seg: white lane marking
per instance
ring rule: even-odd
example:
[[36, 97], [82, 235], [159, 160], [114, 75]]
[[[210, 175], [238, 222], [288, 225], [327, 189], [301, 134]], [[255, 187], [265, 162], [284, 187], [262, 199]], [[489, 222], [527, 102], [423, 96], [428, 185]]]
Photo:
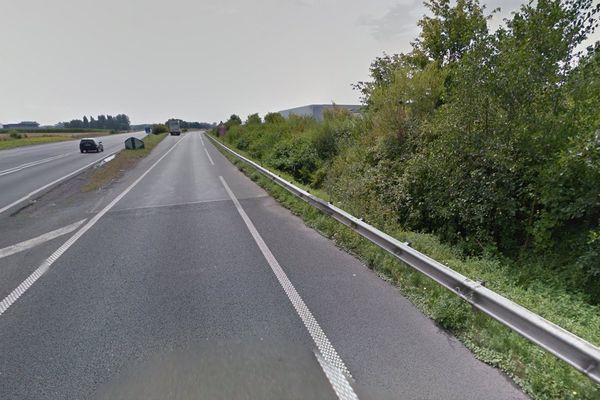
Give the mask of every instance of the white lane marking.
[[205, 146], [205, 144], [201, 135], [200, 137], [199, 135], [202, 145]]
[[117, 154], [113, 154], [105, 158], [100, 162], [99, 166], [101, 166], [115, 159], [116, 155]]
[[49, 257], [26, 279], [5, 298], [0, 303], [0, 316], [18, 299], [42, 276], [46, 273], [55, 261], [63, 254], [85, 233], [120, 200], [130, 191], [161, 161], [182, 141], [180, 139], [139, 177], [121, 193], [71, 237]]
[[213, 160], [208, 152], [209, 151], [205, 148], [207, 147], [204, 147], [204, 150], [210, 162], [213, 166], [215, 165], [213, 161]]
[[67, 153], [50, 157], [45, 159], [38, 160], [23, 164], [1, 171], [0, 172], [0, 176], [2, 176], [17, 172], [27, 168], [39, 165], [65, 157], [71, 154], [75, 154], [72, 151], [71, 153]]
[[219, 176], [221, 182], [258, 246], [278, 280], [316, 345], [321, 355], [329, 367], [340, 372], [336, 377], [338, 383], [343, 389], [342, 393], [352, 393], [353, 397], [339, 397], [338, 391], [334, 388], [340, 399], [354, 399], [356, 396], [347, 378], [352, 379], [351, 375], [343, 361], [334, 348], [316, 320], [300, 296], [276, 259], [264, 241], [223, 177]]
[[[43, 186], [33, 191], [19, 199], [1, 208], [0, 209], [0, 214], [11, 208], [26, 200], [48, 188], [84, 170], [101, 161], [101, 159], [98, 159], [78, 169]], [[120, 149], [110, 154], [110, 155], [118, 153], [122, 149]]]
[[[175, 203], [161, 204], [141, 206], [122, 208], [118, 208], [110, 211], [112, 213], [116, 213], [124, 211], [131, 211], [158, 208], [172, 207], [181, 206], [193, 205], [218, 202], [229, 201], [229, 197], [223, 199], [213, 199], [201, 200], [185, 202]], [[251, 199], [265, 198], [269, 195], [254, 195], [256, 196], [245, 197], [245, 199]]]
[[350, 385], [349, 385], [347, 380], [343, 373], [336, 368], [332, 367], [319, 353], [315, 353], [317, 360], [339, 399], [350, 400], [358, 400], [357, 396]]
[[0, 259], [34, 247], [43, 243], [71, 232], [75, 230], [82, 224], [87, 220], [85, 219], [74, 223], [59, 229], [57, 229], [34, 238], [0, 249]]

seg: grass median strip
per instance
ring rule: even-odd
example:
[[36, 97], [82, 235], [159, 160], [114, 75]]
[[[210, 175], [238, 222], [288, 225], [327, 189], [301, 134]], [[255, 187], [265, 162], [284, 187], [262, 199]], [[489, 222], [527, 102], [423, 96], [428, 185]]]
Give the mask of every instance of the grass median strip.
[[150, 153], [154, 147], [164, 139], [167, 135], [166, 133], [155, 135], [149, 135], [143, 140], [145, 146], [143, 149], [131, 150], [124, 150], [116, 154], [115, 158], [109, 162], [95, 169], [89, 179], [88, 183], [82, 187], [82, 192], [87, 192], [97, 190], [105, 186], [114, 180], [122, 176], [125, 171], [135, 166], [139, 161]]
[[[306, 224], [336, 242], [338, 246], [355, 255], [380, 276], [396, 285], [405, 296], [423, 312], [443, 327], [448, 329], [472, 351], [477, 358], [504, 371], [533, 399], [600, 399], [600, 387], [568, 365], [484, 314], [473, 311], [469, 305], [428, 278], [409, 267], [346, 227], [291, 194], [265, 177], [253, 168], [217, 146], [218, 150], [243, 172], [264, 188], [280, 203], [304, 220]], [[485, 280], [488, 287], [596, 345], [600, 344], [600, 307], [588, 304], [576, 295], [557, 287], [534, 280], [524, 286], [501, 260], [481, 257], [462, 258], [452, 246], [442, 244], [434, 235], [403, 231], [398, 227], [388, 226], [379, 228], [402, 241], [410, 241], [412, 247], [463, 274], [472, 278]], [[274, 171], [295, 184], [301, 186], [289, 177]], [[247, 157], [242, 150], [234, 149]], [[311, 189], [312, 194], [322, 195]]]

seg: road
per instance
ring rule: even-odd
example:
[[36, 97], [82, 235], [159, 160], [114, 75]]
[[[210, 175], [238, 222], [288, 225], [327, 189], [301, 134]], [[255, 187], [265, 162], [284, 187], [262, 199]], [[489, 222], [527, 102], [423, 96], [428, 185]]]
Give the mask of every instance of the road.
[[[11, 221], [11, 244], [75, 222], [76, 231], [0, 259], [0, 339], [0, 398], [5, 399], [344, 399], [527, 399], [500, 372], [478, 361], [460, 342], [423, 315], [393, 287], [335, 244], [309, 228], [234, 167], [201, 133], [197, 132], [166, 138], [147, 158], [104, 193], [71, 194], [68, 187], [15, 216], [0, 216], [0, 227]], [[10, 245], [0, 237], [0, 248]]]
[[69, 174], [105, 157], [109, 154], [123, 147], [124, 140], [128, 137], [133, 136], [140, 138], [146, 135], [142, 132], [111, 135], [98, 138], [104, 144], [104, 152], [99, 154], [92, 153], [80, 154], [77, 140], [23, 147], [0, 151], [0, 213], [12, 210], [25, 202], [27, 196], [33, 192]]

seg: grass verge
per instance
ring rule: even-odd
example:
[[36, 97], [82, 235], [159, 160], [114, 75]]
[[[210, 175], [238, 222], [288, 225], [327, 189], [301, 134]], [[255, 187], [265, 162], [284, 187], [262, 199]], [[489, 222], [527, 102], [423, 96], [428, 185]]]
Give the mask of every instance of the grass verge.
[[118, 153], [113, 160], [96, 169], [92, 174], [87, 184], [80, 189], [84, 192], [97, 190], [105, 186], [114, 180], [122, 176], [125, 171], [134, 167], [139, 161], [150, 153], [154, 147], [164, 139], [168, 135], [165, 133], [157, 135], [149, 135], [144, 138], [145, 148], [136, 150], [124, 150]]
[[[340, 223], [322, 213], [277, 185], [249, 166], [225, 151], [216, 147], [239, 169], [265, 189], [280, 203], [302, 219], [308, 225], [334, 241], [338, 246], [355, 255], [380, 276], [396, 285], [400, 290], [415, 306], [441, 326], [451, 331], [479, 359], [502, 370], [533, 399], [600, 399], [600, 387], [568, 365], [484, 314], [475, 311], [466, 303], [430, 279], [414, 270]], [[489, 288], [501, 294], [596, 345], [600, 345], [600, 307], [591, 305], [576, 294], [568, 292], [564, 288], [542, 280], [532, 280], [523, 284], [510, 266], [501, 260], [486, 258], [463, 258], [455, 248], [441, 243], [434, 235], [403, 231], [399, 226], [391, 224], [380, 229], [403, 241], [409, 240], [414, 248], [472, 279], [484, 280]], [[286, 179], [298, 184], [287, 175]]]

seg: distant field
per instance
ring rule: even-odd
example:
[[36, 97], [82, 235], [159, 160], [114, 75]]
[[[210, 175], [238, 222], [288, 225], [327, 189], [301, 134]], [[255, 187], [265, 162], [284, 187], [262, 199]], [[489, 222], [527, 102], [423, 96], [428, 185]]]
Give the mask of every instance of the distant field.
[[66, 136], [39, 136], [16, 139], [10, 138], [8, 135], [0, 134], [0, 150], [32, 145], [63, 141], [73, 139], [72, 137]]
[[[71, 132], [60, 132], [52, 133], [33, 131], [19, 132], [20, 134], [25, 135], [29, 138], [36, 137], [63, 137], [68, 139], [86, 137], [96, 137], [109, 135], [111, 133], [108, 131], [84, 131], [78, 130]], [[0, 132], [0, 137], [10, 137], [8, 133]]]
[[15, 132], [30, 134], [67, 133], [75, 133], [92, 132], [96, 132], [108, 134], [111, 131], [107, 129], [88, 129], [66, 128], [51, 128], [29, 129], [18, 129], [0, 128], [0, 134], [5, 133]]
[[[64, 130], [60, 131], [53, 131], [53, 133], [45, 132], [42, 130], [29, 131], [23, 130], [17, 132], [24, 137], [18, 138], [11, 137], [9, 133], [5, 133], [9, 130], [0, 130], [0, 150], [32, 145], [78, 139], [84, 137], [95, 137], [108, 135], [110, 131], [104, 130], [88, 130], [88, 131], [79, 129], [71, 130]], [[11, 130], [9, 131], [13, 132], [16, 130]]]

